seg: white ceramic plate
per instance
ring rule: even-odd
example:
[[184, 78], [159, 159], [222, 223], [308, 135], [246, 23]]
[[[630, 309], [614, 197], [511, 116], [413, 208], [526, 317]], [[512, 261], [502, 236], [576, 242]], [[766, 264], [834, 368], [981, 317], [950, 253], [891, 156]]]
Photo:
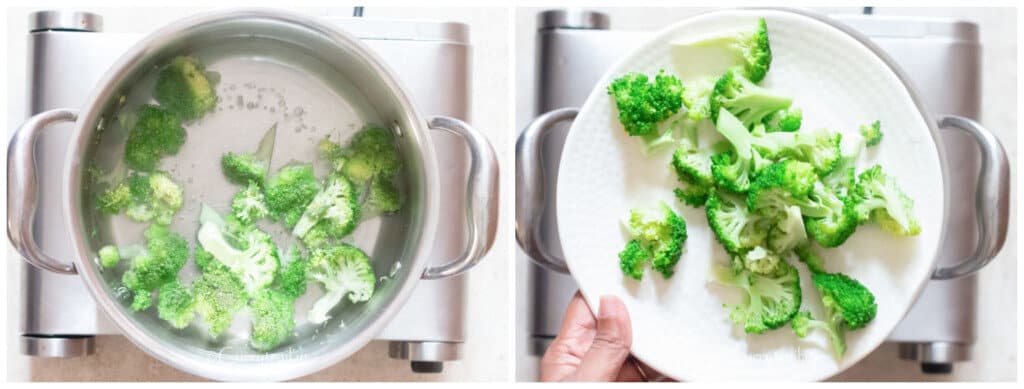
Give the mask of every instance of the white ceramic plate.
[[[567, 263], [588, 303], [597, 308], [600, 295], [621, 296], [632, 316], [634, 356], [662, 373], [679, 380], [816, 380], [828, 378], [853, 364], [875, 349], [901, 320], [929, 276], [939, 243], [945, 214], [942, 169], [932, 129], [899, 76], [872, 50], [835, 26], [809, 16], [780, 10], [734, 10], [714, 12], [692, 17], [661, 31], [609, 70], [587, 100], [573, 124], [562, 156], [557, 198], [559, 230]], [[824, 127], [853, 135], [861, 124], [881, 119], [885, 136], [882, 144], [862, 156], [859, 170], [879, 162], [914, 200], [922, 231], [918, 237], [896, 238], [871, 225], [862, 226], [841, 248], [825, 251], [828, 271], [845, 273], [863, 282], [877, 296], [878, 316], [864, 329], [847, 333], [848, 350], [842, 360], [835, 359], [824, 333], [816, 332], [802, 340], [794, 336], [788, 326], [760, 335], [747, 335], [728, 320], [728, 311], [721, 304], [740, 302], [739, 291], [710, 283], [710, 265], [728, 262], [724, 250], [714, 241], [702, 209], [690, 208], [675, 200], [671, 190], [678, 185], [668, 166], [671, 151], [645, 156], [637, 139], [628, 137], [617, 120], [617, 110], [604, 89], [613, 79], [633, 70], [651, 75], [662, 69], [676, 73], [670, 54], [670, 42], [733, 29], [751, 29], [760, 15], [767, 20], [774, 61], [763, 85], [794, 97], [794, 105], [804, 109], [804, 128]], [[670, 204], [688, 221], [689, 240], [674, 277], [667, 280], [649, 269], [640, 282], [625, 278], [619, 269], [617, 254], [628, 240], [619, 223], [631, 207], [654, 205], [660, 200]], [[797, 265], [802, 271], [803, 306], [819, 318], [823, 314], [819, 296], [802, 265]]]

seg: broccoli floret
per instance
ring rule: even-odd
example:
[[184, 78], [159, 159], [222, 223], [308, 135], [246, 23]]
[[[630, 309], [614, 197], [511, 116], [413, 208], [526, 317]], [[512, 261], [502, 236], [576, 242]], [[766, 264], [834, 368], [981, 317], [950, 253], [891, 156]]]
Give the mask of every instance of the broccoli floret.
[[234, 197], [231, 204], [232, 214], [242, 222], [250, 224], [270, 214], [267, 206], [265, 197], [261, 191], [259, 185], [254, 181], [250, 181], [248, 186], [244, 189], [238, 192]]
[[353, 304], [369, 300], [373, 293], [376, 280], [370, 260], [363, 251], [356, 247], [348, 244], [343, 243], [335, 246], [311, 250], [308, 271], [309, 278], [322, 284], [325, 294], [316, 301], [308, 313], [308, 319], [311, 323], [318, 324], [326, 321], [330, 318], [329, 313], [346, 295]]
[[366, 203], [371, 210], [381, 213], [388, 214], [396, 212], [401, 208], [401, 204], [400, 192], [395, 184], [389, 179], [379, 177], [372, 179], [367, 196]]
[[808, 234], [824, 247], [837, 247], [846, 241], [855, 231], [858, 225], [858, 219], [855, 208], [856, 203], [850, 198], [839, 198], [836, 194], [829, 190], [820, 182], [816, 182], [808, 198], [812, 204], [816, 204], [816, 208], [825, 214], [808, 210], [804, 207], [801, 207], [803, 213]]
[[645, 268], [645, 264], [649, 262], [654, 255], [642, 245], [639, 240], [633, 239], [628, 242], [623, 250], [618, 254], [620, 261], [620, 268], [625, 275], [636, 280], [641, 280]]
[[846, 349], [845, 334], [847, 329], [859, 329], [864, 327], [876, 316], [877, 308], [873, 294], [859, 282], [841, 273], [815, 273], [812, 277], [815, 287], [820, 293], [827, 318], [823, 321], [813, 320], [808, 312], [798, 315], [791, 324], [796, 335], [800, 337], [806, 336], [809, 330], [817, 328], [825, 330], [828, 334], [837, 358], [841, 358]]
[[398, 152], [392, 132], [384, 128], [371, 126], [360, 131], [353, 136], [348, 145], [340, 154], [341, 162], [335, 162], [331, 164], [342, 167], [338, 171], [354, 183], [361, 186], [369, 184], [370, 180], [376, 177], [392, 178], [398, 173], [402, 164], [402, 159]]
[[675, 189], [676, 197], [688, 205], [695, 207], [702, 206], [706, 201], [710, 193], [714, 191], [714, 180], [711, 169], [711, 153], [706, 150], [702, 150], [683, 142], [673, 154], [671, 165], [676, 174], [678, 180], [684, 187]]
[[277, 288], [285, 295], [294, 299], [305, 294], [307, 289], [307, 274], [309, 262], [300, 256], [298, 250], [293, 249], [289, 255], [291, 257], [290, 261], [279, 269], [279, 274], [277, 280]]
[[256, 151], [252, 153], [237, 153], [229, 152], [223, 155], [221, 159], [221, 164], [225, 177], [231, 182], [236, 184], [245, 185], [251, 182], [255, 182], [261, 186], [265, 183], [268, 170], [276, 139], [276, 130], [277, 124], [275, 123], [271, 128], [266, 131], [262, 138]]
[[803, 217], [798, 206], [784, 206], [779, 212], [775, 213], [771, 220], [772, 226], [768, 232], [768, 246], [773, 252], [780, 253], [785, 253], [807, 242], [807, 235]]
[[253, 298], [250, 308], [252, 315], [252, 330], [250, 334], [250, 344], [252, 348], [261, 351], [270, 351], [285, 341], [291, 336], [295, 326], [293, 299], [277, 291], [267, 289], [259, 291]]
[[[770, 68], [772, 57], [766, 22], [762, 17], [756, 27], [752, 30], [708, 37], [692, 42], [674, 45], [683, 50], [673, 56], [681, 59], [696, 56], [713, 55], [717, 57], [728, 57], [726, 68], [708, 69], [701, 69], [705, 71], [713, 71], [716, 75], [729, 68], [734, 67], [748, 78], [754, 82], [760, 82], [765, 76]], [[715, 49], [715, 53], [709, 53], [703, 49]]]
[[725, 305], [730, 308], [730, 320], [743, 327], [745, 332], [758, 334], [781, 327], [791, 320], [798, 312], [802, 298], [798, 270], [783, 260], [777, 263], [778, 268], [772, 276], [759, 275], [745, 269], [736, 271], [728, 267], [714, 266], [714, 278], [717, 282], [742, 289], [745, 293], [742, 304]]
[[862, 136], [865, 140], [867, 147], [872, 147], [878, 145], [882, 140], [883, 134], [880, 128], [880, 121], [876, 120], [869, 125], [862, 125], [859, 131]]
[[835, 323], [817, 320], [812, 317], [809, 311], [800, 311], [790, 322], [794, 334], [801, 338], [806, 337], [811, 330], [818, 329], [826, 331], [835, 354], [837, 358], [841, 358], [846, 350], [845, 331], [842, 326]]
[[99, 261], [102, 267], [107, 268], [111, 268], [117, 265], [121, 258], [119, 251], [117, 247], [109, 245], [102, 247], [98, 252]]
[[831, 132], [824, 128], [810, 131], [788, 132], [775, 132], [766, 134], [762, 137], [755, 138], [754, 145], [759, 150], [768, 158], [779, 159], [785, 158], [794, 159], [811, 164], [819, 176], [825, 176], [834, 170], [841, 156], [841, 134], [837, 132]]
[[858, 222], [862, 223], [871, 220], [879, 224], [882, 229], [896, 235], [907, 236], [920, 234], [921, 227], [913, 213], [913, 200], [899, 188], [894, 178], [885, 174], [878, 164], [859, 175], [852, 201], [856, 201], [854, 207]]
[[350, 234], [355, 228], [360, 218], [360, 208], [355, 187], [350, 181], [343, 176], [337, 175], [332, 175], [325, 184], [324, 190], [318, 193], [305, 209], [292, 231], [293, 235], [301, 239], [313, 228], [319, 226], [322, 232], [326, 234], [328, 238], [341, 238]]
[[277, 271], [279, 263], [278, 249], [269, 235], [253, 226], [224, 220], [207, 206], [203, 205], [201, 217], [201, 226], [197, 235], [197, 240], [204, 250], [210, 253], [217, 261], [226, 266], [242, 281], [248, 294], [253, 295], [257, 291], [271, 284]]
[[791, 98], [779, 95], [774, 92], [760, 86], [735, 71], [728, 71], [718, 79], [709, 97], [709, 106], [713, 121], [717, 123], [721, 108], [727, 110], [740, 120], [744, 127], [748, 129], [753, 128], [755, 124], [761, 123], [771, 115], [778, 111], [788, 109], [792, 102]]
[[740, 198], [727, 194], [712, 191], [705, 206], [705, 211], [709, 225], [717, 240], [727, 252], [735, 255], [763, 244], [767, 236], [766, 230], [762, 225], [764, 221], [759, 215], [748, 210], [744, 201]]
[[631, 251], [628, 244], [624, 252], [627, 259], [622, 259], [624, 255], [620, 253], [620, 265], [626, 274], [632, 277], [633, 270], [625, 271], [648, 263], [665, 278], [671, 277], [674, 273], [675, 266], [680, 259], [687, 234], [685, 220], [678, 216], [673, 209], [663, 202], [654, 210], [643, 210], [635, 209], [631, 210], [629, 218], [624, 224], [631, 237], [641, 245], [643, 250], [650, 254], [646, 260], [634, 264], [636, 255], [635, 250]]
[[679, 79], [661, 70], [651, 83], [646, 75], [639, 73], [629, 73], [614, 80], [608, 87], [608, 94], [612, 96], [619, 112], [619, 120], [629, 136], [658, 136], [657, 124], [676, 114], [683, 105], [683, 93], [684, 89]]
[[139, 110], [135, 124], [130, 131], [126, 142], [124, 160], [129, 168], [140, 171], [153, 171], [162, 157], [176, 154], [185, 141], [186, 133], [177, 117], [170, 113], [158, 107], [150, 105], [144, 105]]
[[778, 255], [769, 251], [761, 246], [756, 246], [745, 253], [741, 258], [745, 269], [757, 275], [773, 277], [783, 275], [788, 269], [782, 264], [786, 262]]
[[144, 234], [147, 242], [146, 247], [133, 257], [129, 268], [122, 276], [122, 282], [127, 289], [133, 292], [134, 298], [131, 308], [136, 311], [143, 311], [152, 305], [151, 293], [166, 283], [177, 279], [177, 274], [187, 261], [189, 254], [189, 246], [183, 237], [159, 225], [153, 225], [146, 230]]
[[829, 190], [818, 180], [810, 164], [787, 159], [765, 168], [751, 186], [748, 197], [748, 209], [757, 210], [770, 215], [780, 215], [782, 211], [791, 206], [798, 206], [808, 233], [825, 247], [835, 247], [844, 242], [854, 231], [857, 225], [857, 218], [851, 202], [841, 199]]
[[731, 191], [740, 193], [748, 191], [753, 175], [759, 170], [768, 165], [769, 161], [763, 158], [758, 150], [753, 147], [755, 139], [738, 119], [731, 113], [723, 108], [716, 116], [716, 130], [725, 137], [732, 146], [733, 150], [712, 155], [711, 163], [712, 176], [718, 185]]
[[190, 290], [183, 286], [178, 280], [174, 280], [167, 283], [159, 288], [158, 316], [170, 323], [172, 327], [179, 329], [187, 327], [193, 319], [195, 314], [195, 300]]
[[130, 200], [126, 207], [126, 215], [133, 220], [139, 222], [152, 222], [162, 225], [169, 225], [183, 204], [183, 193], [181, 187], [170, 178], [167, 174], [162, 172], [142, 173], [133, 172], [126, 180], [124, 186], [128, 189]]
[[801, 128], [802, 122], [802, 110], [799, 108], [792, 108], [790, 109], [777, 111], [768, 117], [763, 122], [767, 132], [796, 132]]
[[202, 270], [202, 275], [193, 284], [193, 290], [195, 301], [195, 311], [203, 315], [203, 320], [207, 325], [210, 336], [216, 338], [231, 325], [234, 315], [246, 306], [247, 296], [244, 285], [234, 273], [226, 266], [214, 260], [208, 263]]
[[812, 249], [810, 244], [805, 244], [797, 247], [794, 251], [800, 261], [804, 263], [812, 273], [816, 274], [819, 273], [825, 273], [826, 271], [824, 267], [824, 260], [821, 255]]
[[216, 259], [208, 251], [204, 250], [200, 245], [195, 248], [194, 260], [197, 267], [201, 270], [205, 269], [209, 265], [216, 262]]
[[864, 148], [864, 138], [859, 136], [842, 137], [841, 148], [842, 150], [841, 155], [832, 172], [822, 177], [821, 180], [825, 187], [833, 192], [842, 199], [852, 195], [856, 181], [856, 169], [857, 161]]
[[132, 199], [131, 192], [127, 184], [122, 182], [106, 190], [96, 197], [99, 210], [105, 214], [114, 215], [118, 214], [130, 205]]
[[703, 120], [711, 118], [710, 105], [709, 98], [717, 80], [717, 76], [713, 77], [703, 77], [684, 86], [683, 95], [683, 103], [687, 110], [687, 118], [695, 122], [699, 122]]
[[314, 175], [312, 165], [294, 165], [284, 167], [268, 180], [265, 190], [265, 195], [268, 208], [272, 217], [281, 222], [288, 228], [292, 228], [299, 220], [306, 208], [321, 189], [320, 183]]
[[198, 118], [213, 109], [218, 101], [213, 84], [204, 72], [203, 66], [195, 58], [188, 56], [177, 56], [159, 72], [154, 93], [154, 97], [161, 105], [181, 118], [186, 120]]

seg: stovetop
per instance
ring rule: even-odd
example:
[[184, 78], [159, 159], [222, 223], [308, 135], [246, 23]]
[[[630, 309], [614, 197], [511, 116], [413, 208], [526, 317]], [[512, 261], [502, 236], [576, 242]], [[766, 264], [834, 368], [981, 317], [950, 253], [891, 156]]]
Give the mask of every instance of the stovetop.
[[[980, 104], [980, 49], [977, 24], [958, 21], [847, 15], [833, 16], [868, 36], [902, 66], [916, 85], [930, 112], [977, 118]], [[611, 19], [601, 12], [575, 11], [548, 11], [537, 15], [535, 115], [563, 107], [580, 106], [609, 64], [652, 33], [609, 29]], [[956, 362], [970, 359], [970, 347], [975, 341], [977, 277], [971, 276], [954, 280], [931, 281], [908, 314], [886, 341], [898, 344], [899, 357], [919, 361], [925, 373], [949, 373]], [[529, 353], [541, 356], [558, 331], [562, 312], [577, 287], [571, 277], [530, 263], [528, 267], [529, 313]], [[942, 138], [949, 164], [952, 185], [974, 187], [980, 162], [979, 153], [972, 141], [959, 133], [943, 132]], [[938, 264], [953, 264], [970, 255], [977, 239], [973, 206], [952, 208], [947, 233], [958, 238], [944, 240]], [[559, 157], [569, 125], [564, 122], [552, 130], [542, 152], [547, 179], [545, 188], [555, 188]], [[540, 244], [554, 255], [561, 256], [552, 200], [538, 226]], [[952, 191], [951, 204], [974, 204], [974, 191]], [[519, 250], [516, 260], [529, 261], [528, 257]]]
[[[468, 120], [470, 52], [468, 26], [457, 23], [404, 21], [324, 17], [359, 38], [384, 59], [405, 86], [419, 112], [428, 115], [442, 115]], [[113, 62], [143, 35], [103, 33], [101, 15], [68, 12], [36, 13], [28, 37], [29, 78], [29, 115], [53, 108], [81, 106], [96, 82]], [[117, 335], [118, 331], [97, 308], [78, 276], [57, 275], [22, 263], [24, 294], [21, 313], [22, 353], [35, 356], [68, 357], [92, 354], [95, 335]], [[442, 280], [422, 280], [403, 308], [376, 339], [389, 341], [389, 357], [411, 361], [412, 370], [419, 372], [440, 372], [444, 361], [457, 360], [465, 338], [467, 274]], [[36, 148], [41, 198], [34, 233], [44, 252], [59, 258], [70, 258], [73, 252], [68, 241], [59, 197], [64, 155], [71, 126], [65, 124], [51, 127], [40, 136]], [[447, 216], [440, 221], [437, 240], [431, 253], [431, 263], [442, 264], [461, 254], [466, 232], [459, 221], [464, 220], [465, 192], [452, 190], [440, 198], [440, 213]], [[441, 188], [463, 188], [468, 167], [468, 153], [460, 139], [440, 132], [432, 132], [439, 168], [454, 173], [441, 175]]]

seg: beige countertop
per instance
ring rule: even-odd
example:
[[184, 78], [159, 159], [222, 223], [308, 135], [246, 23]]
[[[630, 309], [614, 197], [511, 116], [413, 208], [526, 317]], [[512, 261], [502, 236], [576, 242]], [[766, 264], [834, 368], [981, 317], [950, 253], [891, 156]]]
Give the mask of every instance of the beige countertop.
[[[507, 381], [510, 373], [509, 339], [512, 332], [509, 303], [510, 271], [507, 255], [511, 239], [506, 206], [512, 202], [503, 193], [501, 222], [494, 248], [470, 274], [466, 334], [461, 360], [446, 363], [441, 374], [412, 374], [408, 362], [387, 358], [387, 342], [373, 342], [343, 362], [302, 379], [318, 381]], [[503, 8], [379, 8], [367, 7], [364, 17], [463, 22], [469, 24], [473, 50], [471, 122], [488, 136], [499, 156], [499, 161], [507, 161], [510, 138], [508, 80], [508, 10]], [[18, 352], [18, 302], [21, 293], [19, 263], [8, 243], [6, 251], [7, 308], [6, 339], [8, 381], [188, 381], [201, 379], [172, 368], [148, 356], [122, 336], [102, 336], [97, 338], [95, 356], [69, 359], [27, 358]], [[153, 27], [198, 11], [186, 8], [75, 8], [104, 15], [106, 32], [147, 32]], [[12, 60], [8, 73], [8, 112], [18, 113], [7, 118], [7, 129], [18, 128], [24, 111], [25, 60]], [[7, 58], [24, 58], [28, 8], [7, 11]], [[306, 8], [297, 10], [315, 15], [345, 16], [351, 14], [351, 8]], [[502, 166], [502, 188], [511, 188], [511, 167]]]
[[[1018, 275], [1016, 261], [1016, 174], [1012, 174], [1010, 220], [1007, 242], [998, 257], [979, 274], [977, 341], [973, 347], [971, 361], [957, 364], [952, 375], [923, 375], [915, 362], [899, 360], [896, 345], [885, 344], [862, 361], [834, 379], [845, 381], [1014, 381], [1017, 377], [1017, 283]], [[875, 7], [877, 15], [907, 15], [963, 19], [979, 23], [983, 52], [982, 109], [980, 121], [996, 133], [1007, 151], [1013, 170], [1019, 166], [1016, 161], [1017, 135], [1017, 41], [1016, 10], [1009, 8], [998, 9], [948, 8], [897, 8]], [[524, 128], [531, 118], [533, 106], [534, 58], [536, 23], [536, 14], [545, 8], [520, 8], [515, 11], [516, 92], [516, 129]], [[649, 8], [610, 8], [594, 7], [590, 9], [610, 14], [612, 28], [627, 30], [656, 30], [687, 16], [708, 10], [704, 8], [653, 9]], [[516, 379], [520, 381], [536, 381], [538, 359], [527, 354], [527, 341], [516, 342]], [[523, 254], [517, 251], [516, 275], [516, 312], [528, 312], [527, 269]], [[518, 315], [516, 319], [516, 336], [524, 340], [528, 335], [527, 315]], [[859, 13], [861, 8], [815, 8], [820, 13]]]

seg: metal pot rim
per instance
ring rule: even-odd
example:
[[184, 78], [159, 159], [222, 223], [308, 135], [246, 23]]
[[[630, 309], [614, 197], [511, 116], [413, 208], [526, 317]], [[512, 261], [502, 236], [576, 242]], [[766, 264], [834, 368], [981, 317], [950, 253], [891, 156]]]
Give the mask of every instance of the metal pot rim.
[[[437, 210], [439, 201], [437, 169], [434, 150], [425, 121], [419, 116], [404, 89], [380, 57], [350, 34], [303, 14], [275, 9], [257, 8], [237, 8], [202, 13], [188, 17], [156, 30], [134, 45], [114, 63], [98, 83], [84, 105], [71, 136], [72, 140], [64, 169], [63, 204], [68, 214], [66, 221], [75, 254], [75, 266], [97, 303], [128, 338], [147, 353], [181, 370], [213, 379], [240, 381], [292, 379], [312, 373], [337, 363], [360, 349], [371, 340], [390, 322], [409, 298], [426, 266], [437, 225]], [[346, 50], [350, 50], [362, 57], [388, 87], [403, 112], [402, 120], [408, 125], [402, 134], [419, 148], [424, 187], [423, 196], [422, 225], [415, 248], [412, 252], [407, 276], [391, 300], [382, 303], [371, 323], [342, 345], [325, 353], [294, 359], [287, 358], [261, 364], [227, 364], [209, 365], [189, 354], [164, 344], [142, 330], [142, 326], [122, 310], [103, 287], [103, 280], [90, 262], [91, 255], [86, 241], [80, 200], [82, 177], [81, 163], [104, 104], [116, 93], [114, 83], [138, 65], [146, 51], [166, 44], [170, 36], [198, 26], [219, 23], [238, 19], [264, 19], [291, 24], [314, 31]]]

